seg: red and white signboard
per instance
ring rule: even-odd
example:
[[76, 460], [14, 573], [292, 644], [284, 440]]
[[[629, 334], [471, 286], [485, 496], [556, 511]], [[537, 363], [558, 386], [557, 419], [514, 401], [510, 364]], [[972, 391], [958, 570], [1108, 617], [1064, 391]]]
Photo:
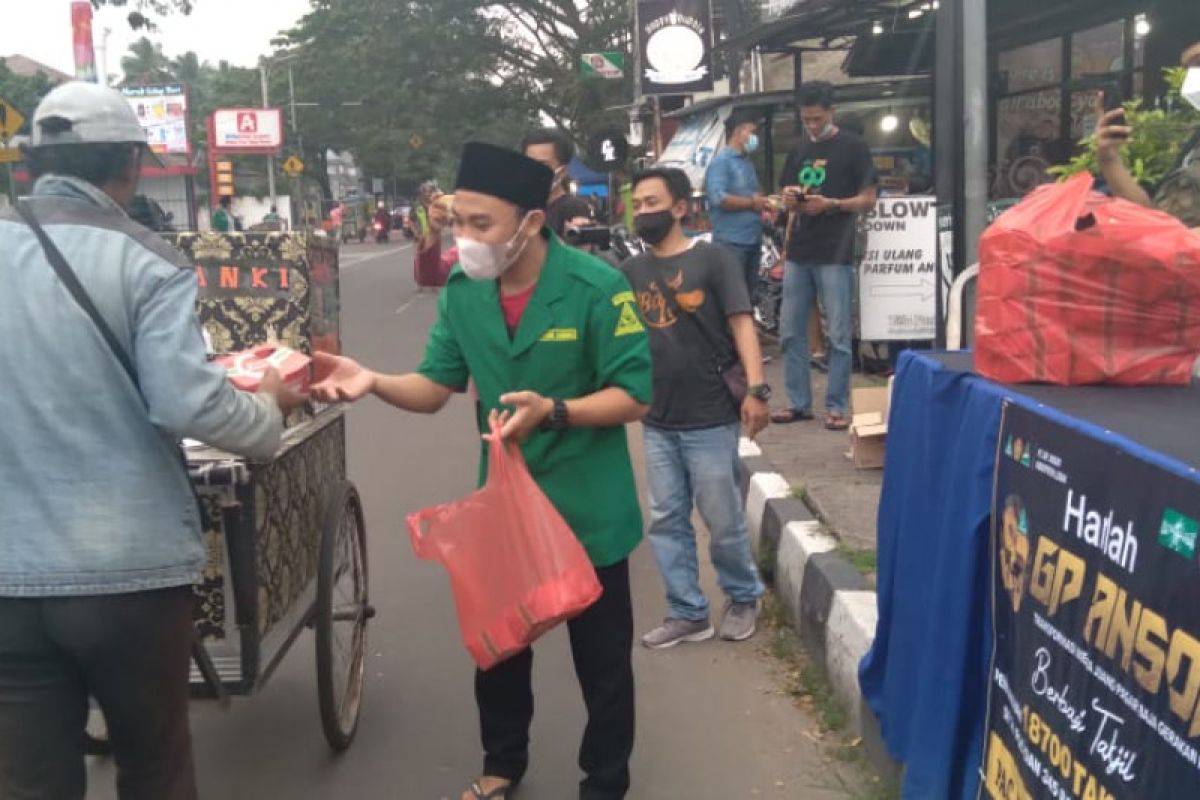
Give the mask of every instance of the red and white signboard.
[[225, 154], [255, 154], [278, 155], [283, 143], [282, 115], [280, 109], [235, 108], [237, 109], [217, 109], [209, 119], [210, 145], [215, 152]]

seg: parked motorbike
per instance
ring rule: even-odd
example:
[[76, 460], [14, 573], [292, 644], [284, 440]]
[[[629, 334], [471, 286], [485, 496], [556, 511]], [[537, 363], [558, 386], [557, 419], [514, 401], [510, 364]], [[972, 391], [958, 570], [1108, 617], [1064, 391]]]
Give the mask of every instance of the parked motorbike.
[[763, 238], [762, 251], [757, 284], [752, 301], [754, 321], [761, 332], [776, 339], [780, 336], [781, 309], [783, 292], [784, 262], [779, 241], [779, 232], [772, 227], [766, 230]]

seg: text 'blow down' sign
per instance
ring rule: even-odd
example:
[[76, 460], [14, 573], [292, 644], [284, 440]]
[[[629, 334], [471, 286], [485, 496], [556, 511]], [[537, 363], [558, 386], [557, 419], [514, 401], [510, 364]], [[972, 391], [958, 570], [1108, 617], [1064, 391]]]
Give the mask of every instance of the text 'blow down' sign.
[[861, 339], [869, 341], [908, 340], [927, 340], [935, 337], [935, 306], [937, 247], [936, 198], [920, 196], [881, 198], [874, 209], [859, 220], [860, 229], [867, 235], [860, 271], [860, 305]]

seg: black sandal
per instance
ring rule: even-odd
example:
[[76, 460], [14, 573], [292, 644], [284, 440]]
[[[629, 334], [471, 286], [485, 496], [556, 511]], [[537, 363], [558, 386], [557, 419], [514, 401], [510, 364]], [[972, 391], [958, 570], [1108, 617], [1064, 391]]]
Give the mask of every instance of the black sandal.
[[772, 412], [770, 416], [771, 423], [776, 424], [789, 424], [801, 421], [806, 421], [814, 419], [813, 411], [809, 410], [802, 410], [790, 409], [782, 409]]

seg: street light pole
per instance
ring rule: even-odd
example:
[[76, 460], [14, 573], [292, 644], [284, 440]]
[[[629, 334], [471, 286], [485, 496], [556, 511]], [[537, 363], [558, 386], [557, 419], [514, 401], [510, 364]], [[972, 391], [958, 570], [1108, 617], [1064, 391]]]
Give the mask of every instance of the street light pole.
[[[269, 191], [272, 207], [277, 206], [277, 197], [274, 168], [274, 157], [268, 154], [267, 159], [268, 183]], [[269, 107], [268, 83], [269, 69], [269, 65], [262, 65], [260, 69], [262, 104], [264, 109]]]

